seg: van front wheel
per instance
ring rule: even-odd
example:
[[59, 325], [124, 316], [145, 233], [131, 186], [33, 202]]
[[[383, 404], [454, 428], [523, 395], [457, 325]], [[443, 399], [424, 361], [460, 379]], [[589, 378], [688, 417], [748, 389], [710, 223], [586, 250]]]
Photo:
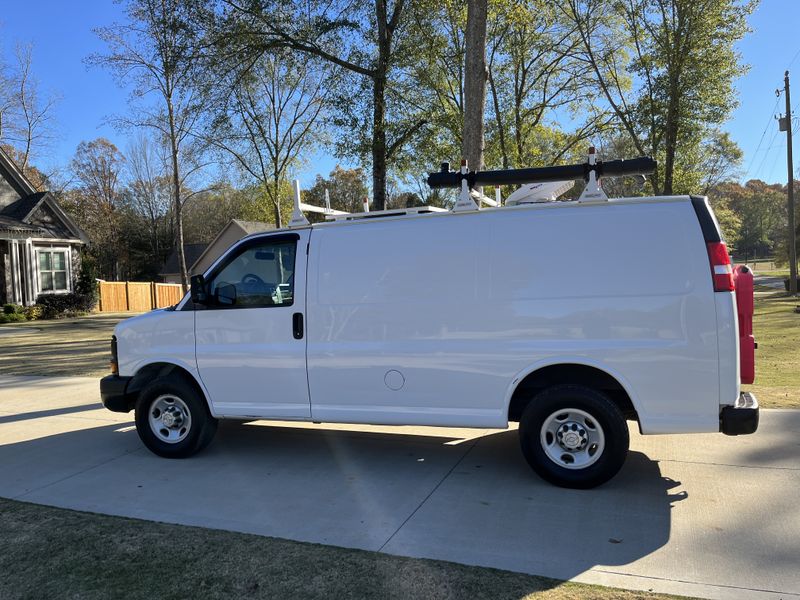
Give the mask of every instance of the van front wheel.
[[145, 387], [139, 395], [135, 409], [135, 417], [137, 432], [144, 445], [157, 455], [168, 458], [183, 458], [191, 456], [209, 444], [217, 429], [217, 420], [211, 416], [204, 400], [189, 382], [181, 377], [171, 375], [157, 379]]
[[627, 424], [618, 407], [602, 392], [579, 385], [557, 385], [544, 390], [534, 396], [525, 408], [520, 421], [519, 432], [522, 451], [528, 463], [543, 479], [562, 487], [584, 489], [595, 487], [611, 479], [621, 468], [625, 460], [629, 445], [629, 434]]

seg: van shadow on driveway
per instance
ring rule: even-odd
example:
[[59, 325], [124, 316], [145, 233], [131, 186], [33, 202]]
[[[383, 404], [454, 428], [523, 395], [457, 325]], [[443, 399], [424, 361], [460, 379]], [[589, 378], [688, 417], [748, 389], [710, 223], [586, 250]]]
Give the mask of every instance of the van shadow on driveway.
[[95, 512], [254, 533], [292, 539], [491, 566], [567, 579], [601, 565], [627, 565], [663, 547], [670, 539], [671, 505], [687, 496], [673, 491], [680, 484], [662, 476], [657, 462], [633, 451], [619, 476], [598, 490], [582, 491], [554, 488], [534, 475], [520, 455], [516, 431], [505, 431], [463, 441], [459, 438], [374, 431], [223, 422], [214, 443], [204, 452], [188, 460], [162, 460], [143, 449], [130, 422], [52, 433], [0, 446], [0, 495], [21, 500]]
[[38, 419], [51, 416], [75, 414], [103, 407], [97, 403], [85, 404], [87, 405], [72, 406], [22, 413], [18, 413], [7, 415], [0, 414], [0, 424], [7, 423]]

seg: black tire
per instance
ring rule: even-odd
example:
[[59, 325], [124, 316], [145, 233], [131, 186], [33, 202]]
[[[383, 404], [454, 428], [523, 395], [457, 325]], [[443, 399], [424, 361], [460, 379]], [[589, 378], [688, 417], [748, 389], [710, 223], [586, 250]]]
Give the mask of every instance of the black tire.
[[[524, 410], [519, 425], [519, 433], [522, 452], [528, 463], [539, 476], [557, 486], [578, 489], [589, 489], [605, 483], [615, 476], [625, 462], [629, 446], [629, 431], [626, 421], [618, 407], [602, 392], [581, 385], [556, 385], [540, 392], [533, 397]], [[588, 414], [594, 422], [596, 432], [598, 424], [605, 441], [597, 456], [587, 456], [592, 463], [582, 468], [566, 468], [549, 457], [545, 449], [546, 441], [542, 441], [542, 435], [551, 440], [549, 451], [566, 454], [570, 453], [559, 448], [557, 439], [542, 433], [543, 426], [555, 413], [567, 409], [575, 409]]]
[[[198, 392], [192, 383], [179, 376], [170, 375], [156, 379], [146, 386], [139, 394], [135, 409], [135, 419], [137, 432], [144, 445], [155, 454], [167, 458], [185, 458], [191, 456], [206, 447], [212, 440], [216, 431], [218, 422], [210, 413], [205, 400]], [[187, 421], [186, 432], [176, 431], [180, 438], [172, 442], [165, 441], [154, 432], [150, 424], [151, 411], [157, 410], [156, 403], [159, 399], [173, 397], [172, 403], [176, 406], [180, 406], [174, 399], [180, 400], [188, 411], [190, 417]], [[169, 433], [169, 428], [163, 426], [162, 431]], [[183, 413], [183, 406], [177, 410]], [[161, 405], [167, 400], [161, 400]]]

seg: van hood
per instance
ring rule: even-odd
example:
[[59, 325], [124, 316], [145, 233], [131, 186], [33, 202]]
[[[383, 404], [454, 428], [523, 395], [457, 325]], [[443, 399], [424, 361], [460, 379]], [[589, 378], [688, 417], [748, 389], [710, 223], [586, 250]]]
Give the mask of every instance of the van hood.
[[140, 331], [152, 329], [154, 325], [164, 318], [165, 313], [174, 311], [169, 311], [165, 308], [159, 308], [146, 313], [130, 317], [121, 321], [115, 326], [114, 333], [119, 338], [125, 331], [132, 330]]

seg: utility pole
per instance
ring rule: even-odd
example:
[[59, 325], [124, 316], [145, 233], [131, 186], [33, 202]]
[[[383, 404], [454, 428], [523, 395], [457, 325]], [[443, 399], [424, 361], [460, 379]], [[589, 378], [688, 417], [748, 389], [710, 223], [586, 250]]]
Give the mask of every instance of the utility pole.
[[792, 119], [790, 97], [789, 70], [785, 71], [784, 86], [786, 109], [785, 117], [779, 119], [779, 130], [787, 132], [787, 153], [788, 187], [787, 193], [788, 199], [789, 234], [788, 243], [790, 274], [789, 279], [789, 290], [791, 295], [797, 294], [797, 276], [796, 231], [793, 181], [794, 183], [792, 149]]

